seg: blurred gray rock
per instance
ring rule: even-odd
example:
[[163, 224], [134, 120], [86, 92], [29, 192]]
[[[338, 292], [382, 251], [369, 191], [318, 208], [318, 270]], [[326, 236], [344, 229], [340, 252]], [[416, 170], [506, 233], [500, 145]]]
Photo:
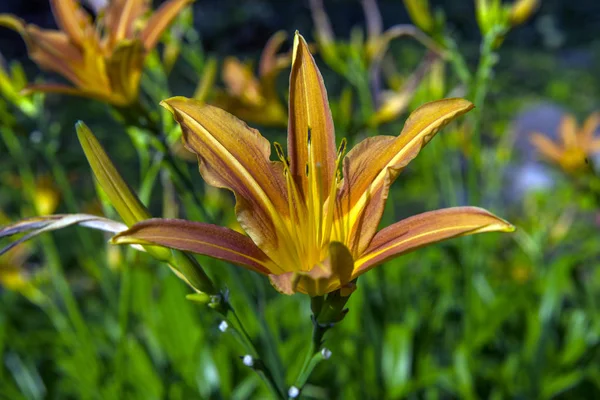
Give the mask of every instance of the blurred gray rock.
[[510, 189], [508, 195], [510, 202], [519, 202], [525, 194], [531, 191], [549, 190], [553, 187], [554, 181], [550, 167], [541, 162], [538, 152], [530, 142], [530, 137], [533, 132], [538, 132], [546, 135], [553, 140], [557, 140], [559, 135], [558, 130], [562, 117], [566, 114], [566, 109], [556, 104], [548, 102], [543, 102], [529, 107], [517, 115], [512, 122], [511, 133], [515, 138], [516, 161], [508, 168], [506, 187]]

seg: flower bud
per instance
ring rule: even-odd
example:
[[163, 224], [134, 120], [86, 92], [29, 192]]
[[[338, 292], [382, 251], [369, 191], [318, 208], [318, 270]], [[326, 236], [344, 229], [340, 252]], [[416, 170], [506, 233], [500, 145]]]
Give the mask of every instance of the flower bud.
[[538, 9], [540, 4], [540, 0], [517, 0], [510, 9], [509, 19], [512, 26], [516, 26], [522, 24], [528, 20]]
[[422, 30], [427, 33], [431, 33], [434, 29], [435, 25], [430, 9], [429, 0], [404, 0], [404, 4], [411, 20], [414, 24]]

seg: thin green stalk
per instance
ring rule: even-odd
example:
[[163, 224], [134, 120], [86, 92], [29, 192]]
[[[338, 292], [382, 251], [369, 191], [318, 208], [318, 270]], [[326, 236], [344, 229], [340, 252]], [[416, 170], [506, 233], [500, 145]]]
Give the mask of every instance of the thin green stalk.
[[133, 257], [133, 252], [127, 251], [126, 262], [122, 265], [121, 270], [119, 301], [118, 309], [119, 335], [117, 353], [115, 357], [115, 370], [116, 386], [118, 391], [123, 386], [123, 382], [125, 378], [125, 368], [127, 368], [127, 347], [131, 302], [132, 282], [130, 265]]
[[355, 77], [349, 78], [349, 81], [354, 85], [357, 90], [359, 100], [361, 117], [362, 121], [362, 126], [367, 128], [367, 131], [370, 136], [376, 135], [374, 128], [369, 126], [369, 122], [374, 113], [374, 104], [369, 79], [368, 72], [362, 70], [360, 74], [357, 73]]
[[[72, 324], [74, 325], [75, 329], [87, 337], [88, 332], [82, 316], [79, 310], [74, 296], [68, 284], [61, 265], [56, 246], [50, 237], [42, 236], [41, 239], [45, 251], [53, 282], [56, 289], [61, 296]], [[10, 128], [2, 128], [0, 133], [10, 152], [13, 157], [17, 162], [20, 177], [23, 185], [25, 196], [30, 204], [34, 204], [36, 191], [34, 176], [19, 140]]]
[[[83, 247], [83, 250], [80, 255], [85, 261], [83, 264], [84, 269], [99, 283], [108, 299], [113, 299], [115, 294], [113, 289], [110, 285], [103, 272], [103, 269], [98, 266], [97, 261], [93, 256], [95, 246], [92, 241], [90, 236], [91, 232], [87, 230], [83, 230], [79, 236]], [[64, 169], [56, 157], [55, 151], [44, 151], [51, 168], [53, 177], [54, 177], [63, 196], [69, 211], [75, 213], [79, 212], [76, 199]]]
[[277, 383], [270, 369], [263, 362], [250, 336], [246, 330], [242, 322], [232, 306], [228, 303], [228, 314], [234, 318], [228, 318], [230, 324], [233, 328], [236, 338], [246, 349], [252, 357], [255, 357], [255, 362], [260, 363], [260, 365], [255, 365], [251, 367], [256, 371], [266, 384], [275, 398], [285, 399], [284, 393]]
[[[265, 359], [273, 372], [275, 380], [278, 384], [278, 386], [284, 386], [284, 366], [275, 345], [276, 342], [270, 329], [262, 313], [253, 307], [254, 314], [259, 322], [260, 326], [261, 343], [264, 345], [265, 351]], [[236, 292], [246, 297], [246, 301], [250, 302], [251, 300], [249, 292], [245, 290], [248, 286], [248, 283], [241, 278], [236, 268], [231, 275], [235, 283], [240, 290]]]
[[300, 390], [303, 388], [314, 369], [324, 358], [321, 352], [324, 334], [332, 327], [328, 324], [320, 324], [316, 319], [316, 317], [312, 316], [313, 327], [311, 341], [305, 356], [304, 362], [297, 379], [296, 380], [294, 386]]
[[460, 51], [456, 42], [450, 37], [446, 37], [444, 41], [445, 46], [448, 52], [448, 58], [455, 72], [459, 78], [462, 84], [470, 87], [471, 83], [472, 77], [466, 62]]
[[480, 193], [484, 191], [479, 188], [480, 184], [479, 176], [485, 171], [481, 171], [482, 165], [482, 135], [481, 128], [485, 102], [494, 67], [498, 61], [498, 56], [495, 50], [498, 39], [505, 33], [505, 28], [501, 26], [497, 26], [486, 33], [481, 44], [480, 58], [473, 82], [469, 90], [470, 96], [476, 107], [475, 112], [471, 114], [470, 119], [470, 133], [471, 151], [470, 158], [471, 164], [467, 171], [468, 179], [469, 196], [472, 202], [479, 203], [481, 198]]

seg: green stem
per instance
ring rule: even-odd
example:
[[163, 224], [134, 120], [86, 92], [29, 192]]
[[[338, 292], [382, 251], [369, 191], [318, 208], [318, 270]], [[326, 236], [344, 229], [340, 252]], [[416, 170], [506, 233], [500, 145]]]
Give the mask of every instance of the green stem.
[[480, 58], [474, 79], [469, 90], [470, 96], [476, 107], [475, 112], [471, 114], [470, 135], [471, 143], [470, 150], [471, 164], [468, 170], [468, 185], [471, 202], [475, 203], [479, 203], [480, 199], [480, 193], [485, 190], [480, 190], [479, 176], [485, 172], [480, 170], [483, 166], [482, 159], [482, 138], [481, 127], [485, 101], [488, 91], [493, 69], [498, 60], [498, 56], [495, 50], [499, 38], [505, 33], [506, 29], [502, 26], [497, 26], [486, 33], [481, 44]]
[[364, 71], [353, 79], [349, 79], [357, 89], [361, 112], [362, 126], [367, 128], [368, 133], [371, 137], [376, 134], [373, 128], [368, 125], [374, 113], [374, 104], [370, 86], [368, 72]]
[[[87, 331], [85, 324], [78, 309], [74, 296], [68, 284], [61, 266], [57, 250], [52, 240], [46, 237], [42, 237], [42, 241], [48, 260], [48, 264], [50, 268], [53, 281], [58, 292], [62, 297], [70, 318], [75, 327], [83, 331]], [[11, 128], [0, 129], [0, 133], [11, 154], [17, 163], [26, 198], [31, 205], [35, 204], [35, 196], [36, 192], [35, 177], [26, 157], [20, 142], [14, 133]]]
[[301, 390], [303, 388], [315, 367], [325, 358], [321, 353], [321, 350], [325, 333], [331, 328], [331, 324], [320, 324], [314, 315], [312, 316], [313, 328], [311, 341], [301, 369], [295, 384], [296, 387]]
[[267, 365], [264, 364], [250, 336], [244, 326], [238, 315], [231, 304], [227, 303], [227, 313], [233, 317], [228, 319], [237, 340], [245, 347], [247, 352], [252, 356], [259, 365], [252, 366], [253, 370], [255, 370], [265, 383], [275, 398], [285, 399], [285, 395], [281, 388], [278, 386], [276, 380]]

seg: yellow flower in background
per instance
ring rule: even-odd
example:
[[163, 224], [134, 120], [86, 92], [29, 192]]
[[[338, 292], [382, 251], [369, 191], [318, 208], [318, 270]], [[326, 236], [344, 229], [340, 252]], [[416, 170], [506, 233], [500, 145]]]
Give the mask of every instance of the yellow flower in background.
[[563, 118], [559, 127], [559, 132], [560, 142], [555, 142], [549, 139], [546, 135], [536, 132], [532, 134], [530, 140], [544, 158], [553, 163], [559, 166], [565, 171], [569, 173], [575, 173], [587, 168], [587, 160], [593, 154], [600, 151], [600, 138], [596, 138], [594, 134], [600, 124], [600, 111], [590, 115], [586, 120], [580, 130], [574, 115], [568, 115]]
[[228, 261], [269, 277], [274, 287], [284, 294], [303, 293], [316, 297], [340, 289], [345, 297], [352, 292], [357, 277], [388, 260], [426, 245], [457, 236], [494, 231], [512, 231], [514, 226], [482, 209], [474, 207], [455, 207], [419, 214], [378, 230], [390, 186], [405, 167], [444, 125], [473, 108], [470, 102], [460, 99], [447, 99], [425, 104], [410, 115], [400, 136], [378, 136], [364, 139], [345, 156], [345, 140], [336, 152], [334, 127], [323, 80], [304, 39], [297, 33], [294, 40], [290, 88], [287, 157], [279, 143], [274, 145], [280, 161], [271, 161], [271, 144], [257, 131], [223, 110], [191, 99], [175, 97], [162, 102], [181, 126], [185, 145], [198, 155], [200, 171], [206, 182], [214, 186], [231, 190], [236, 196], [236, 215], [247, 236], [228, 228], [205, 223], [174, 219], [152, 219], [140, 222], [113, 237], [112, 242], [118, 244], [158, 245], [197, 253]]
[[224, 109], [242, 119], [266, 126], [285, 126], [287, 122], [287, 113], [276, 91], [276, 80], [282, 70], [290, 66], [290, 54], [276, 55], [287, 37], [285, 32], [279, 31], [270, 38], [263, 51], [259, 63], [258, 78], [254, 76], [253, 68], [234, 57], [227, 57], [223, 62], [222, 78], [226, 88], [218, 94], [214, 104]]
[[48, 30], [29, 24], [14, 16], [5, 14], [0, 15], [0, 24], [16, 31], [22, 36], [27, 45], [30, 58], [42, 68], [59, 74], [69, 81], [73, 86], [61, 84], [41, 84], [28, 86], [26, 90], [59, 93], [89, 97], [120, 106], [127, 106], [138, 98], [139, 84], [146, 55], [156, 46], [161, 34], [182, 9], [193, 0], [168, 0], [154, 13], [146, 18], [150, 5], [150, 0], [112, 0], [94, 21], [77, 0], [50, 0], [54, 16], [60, 30]]
[[[61, 196], [60, 192], [53, 179], [50, 175], [43, 174], [35, 178], [35, 184], [33, 196], [33, 204], [37, 215], [49, 215], [55, 212], [59, 204]], [[18, 175], [11, 175], [7, 177], [7, 183], [11, 186], [22, 191], [23, 185], [21, 179]]]

